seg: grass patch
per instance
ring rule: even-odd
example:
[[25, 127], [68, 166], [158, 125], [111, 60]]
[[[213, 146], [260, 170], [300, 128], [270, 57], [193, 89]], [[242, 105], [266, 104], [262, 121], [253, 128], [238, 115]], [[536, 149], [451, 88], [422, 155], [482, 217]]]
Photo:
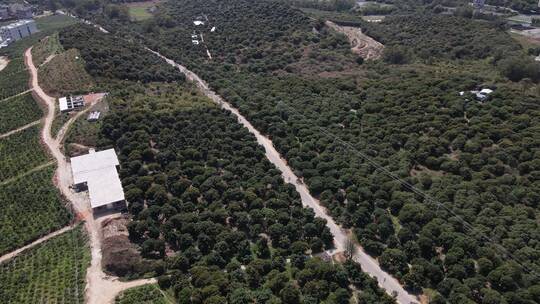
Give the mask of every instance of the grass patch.
[[10, 136], [0, 139], [0, 181], [17, 176], [48, 161], [49, 158], [42, 146], [41, 147], [39, 132], [41, 127], [40, 125], [36, 125]]
[[150, 2], [148, 6], [134, 6], [128, 7], [129, 14], [132, 20], [136, 21], [140, 21], [145, 20], [152, 18], [153, 15], [148, 11], [149, 8], [153, 6], [154, 5]]
[[4, 185], [0, 186], [0, 207], [2, 211], [0, 214], [0, 221], [2, 224], [0, 227], [0, 254], [13, 250], [26, 244], [50, 232], [58, 229], [68, 224], [72, 219], [72, 215], [65, 206], [58, 191], [52, 183], [52, 179], [54, 172], [54, 166], [50, 166], [38, 171], [37, 171]]
[[172, 303], [162, 292], [156, 284], [149, 284], [129, 289], [123, 292], [116, 298], [115, 303], [118, 304], [133, 304], [137, 303], [156, 304], [167, 304]]
[[94, 122], [90, 122], [86, 119], [86, 115], [75, 121], [73, 125], [69, 129], [65, 142], [68, 143], [76, 143], [91, 147], [96, 147], [98, 138], [104, 118], [107, 114], [109, 110], [108, 102], [102, 101], [91, 108], [88, 112], [88, 114], [92, 111], [97, 111], [101, 112], [99, 120]]
[[91, 76], [86, 71], [84, 62], [78, 50], [74, 49], [69, 50], [57, 55], [51, 60], [39, 69], [39, 77], [43, 89], [51, 95], [58, 96], [88, 92], [94, 87], [94, 82]]
[[32, 97], [31, 93], [28, 93], [0, 102], [0, 134], [16, 129], [41, 118], [43, 114], [42, 110]]
[[48, 57], [58, 54], [64, 51], [59, 41], [58, 33], [55, 33], [50, 36], [43, 38], [40, 42], [33, 46], [32, 50], [32, 54], [33, 60], [35, 65], [38, 66], [44, 63]]
[[84, 303], [86, 269], [90, 262], [90, 253], [86, 236], [80, 226], [33, 248], [14, 258], [0, 265], [0, 281], [2, 285], [0, 292], [0, 302], [5, 303], [29, 304], [40, 303]]

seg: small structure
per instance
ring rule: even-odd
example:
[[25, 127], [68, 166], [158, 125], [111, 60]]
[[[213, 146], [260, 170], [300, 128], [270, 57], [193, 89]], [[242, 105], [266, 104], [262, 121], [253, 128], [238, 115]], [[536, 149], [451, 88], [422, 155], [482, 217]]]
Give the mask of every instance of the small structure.
[[216, 28], [217, 27], [212, 27], [210, 31], [213, 32], [215, 32]]
[[79, 109], [80, 108], [84, 107], [84, 100], [83, 96], [70, 96], [68, 97], [63, 97], [59, 98], [59, 108], [61, 112], [67, 112]]
[[13, 3], [15, 4], [11, 4], [9, 8], [9, 12], [11, 16], [20, 19], [32, 19], [33, 16], [32, 7], [24, 4], [22, 3]]
[[535, 61], [540, 62], [540, 56], [539, 54], [536, 58], [535, 56]]
[[476, 99], [480, 101], [484, 101], [487, 100], [490, 94], [493, 93], [493, 90], [488, 88], [484, 88], [479, 91], [474, 91], [476, 90], [470, 91], [474, 96], [475, 94]]
[[200, 25], [204, 25], [205, 24], [204, 21], [196, 20], [192, 22], [195, 24], [193, 25], [199, 26]]
[[9, 18], [9, 7], [6, 5], [0, 5], [0, 20], [4, 20]]
[[192, 40], [192, 43], [195, 45], [199, 45], [199, 41], [197, 40]]
[[89, 154], [71, 158], [71, 165], [74, 183], [74, 189], [78, 191], [83, 191], [87, 189], [89, 194], [91, 207], [93, 211], [97, 211], [106, 209], [121, 208], [125, 208], [125, 197], [119, 176], [116, 167], [120, 164], [114, 149], [110, 149], [97, 152], [93, 149], [90, 149]]
[[87, 120], [90, 122], [94, 122], [98, 120], [100, 116], [101, 112], [99, 111], [93, 111], [88, 115]]
[[37, 28], [35, 22], [32, 20], [20, 20], [20, 21], [4, 26], [0, 28], [0, 37], [2, 41], [10, 43], [21, 39], [29, 36], [37, 32]]

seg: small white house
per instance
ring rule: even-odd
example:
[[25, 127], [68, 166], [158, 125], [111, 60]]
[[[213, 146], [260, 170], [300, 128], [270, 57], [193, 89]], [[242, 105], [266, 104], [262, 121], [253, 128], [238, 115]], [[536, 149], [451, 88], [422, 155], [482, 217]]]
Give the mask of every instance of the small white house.
[[61, 112], [67, 112], [78, 109], [84, 107], [84, 100], [83, 96], [71, 96], [67, 97], [63, 97], [59, 98], [58, 103], [59, 101], [59, 108]]
[[199, 20], [195, 20], [193, 23], [195, 24], [193, 25], [199, 26], [200, 25], [204, 25], [205, 23], [204, 22]]

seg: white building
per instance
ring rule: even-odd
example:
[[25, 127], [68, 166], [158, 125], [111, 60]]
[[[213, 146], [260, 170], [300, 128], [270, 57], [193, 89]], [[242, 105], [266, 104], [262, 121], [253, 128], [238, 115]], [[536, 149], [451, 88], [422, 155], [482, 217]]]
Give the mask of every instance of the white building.
[[116, 167], [120, 165], [114, 149], [110, 149], [97, 152], [93, 149], [90, 149], [89, 154], [71, 158], [71, 165], [75, 189], [81, 191], [87, 189], [89, 194], [91, 206], [93, 210], [111, 209], [119, 207], [124, 209], [125, 205], [125, 198], [121, 182]]
[[63, 97], [59, 98], [59, 108], [61, 112], [66, 112], [78, 109], [84, 107], [84, 100], [83, 96], [71, 96], [67, 97]]
[[20, 20], [20, 21], [4, 26], [0, 28], [0, 37], [2, 41], [6, 41], [9, 43], [16, 41], [29, 36], [37, 32], [37, 28], [35, 22], [32, 20]]

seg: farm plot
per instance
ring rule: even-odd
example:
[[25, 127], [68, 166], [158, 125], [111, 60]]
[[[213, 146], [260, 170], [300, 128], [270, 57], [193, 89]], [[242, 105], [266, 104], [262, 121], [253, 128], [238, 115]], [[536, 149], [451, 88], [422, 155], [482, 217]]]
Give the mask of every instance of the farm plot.
[[23, 57], [13, 59], [8, 63], [7, 67], [0, 72], [0, 100], [15, 95], [24, 91], [28, 89], [27, 81], [28, 83], [28, 77], [29, 77], [25, 67]]
[[48, 157], [40, 143], [40, 139], [39, 134], [40, 126], [36, 125], [10, 136], [0, 139], [0, 182], [17, 176], [35, 167], [48, 161]]
[[132, 288], [125, 291], [116, 298], [115, 303], [118, 304], [134, 304], [138, 303], [155, 304], [167, 304], [169, 303], [157, 285], [151, 284], [138, 287]]
[[0, 280], [2, 287], [0, 291], [0, 303], [10, 304], [15, 303], [20, 304], [29, 303], [84, 303], [85, 275], [90, 259], [90, 255], [86, 237], [81, 226], [35, 247], [12, 259], [0, 265]]
[[68, 224], [72, 219], [72, 215], [66, 208], [59, 193], [52, 183], [52, 179], [54, 167], [50, 166], [0, 186], [0, 207], [2, 211], [0, 217], [0, 254], [5, 253], [22, 246], [50, 232], [58, 229]]
[[43, 114], [39, 106], [32, 97], [30, 93], [15, 97], [11, 99], [0, 102], [0, 134], [16, 129], [41, 118]]

